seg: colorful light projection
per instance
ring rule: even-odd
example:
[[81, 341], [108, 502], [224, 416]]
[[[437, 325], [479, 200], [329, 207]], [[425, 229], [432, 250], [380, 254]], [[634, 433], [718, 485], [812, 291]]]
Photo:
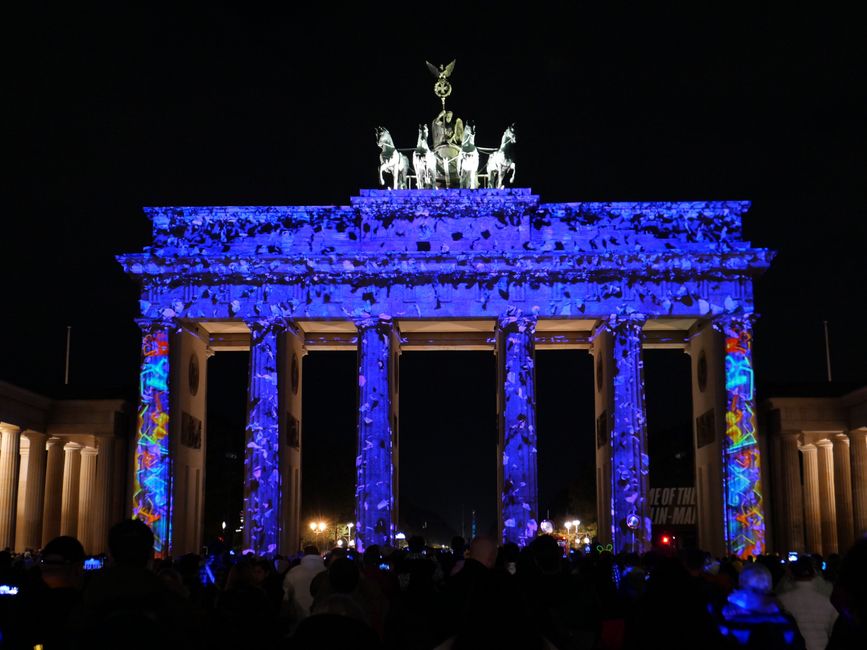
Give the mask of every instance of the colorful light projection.
[[643, 380], [642, 331], [646, 316], [633, 310], [625, 310], [611, 316], [607, 324], [612, 336], [614, 421], [611, 439], [611, 474], [612, 538], [615, 551], [643, 553], [651, 547], [651, 523], [647, 502], [649, 463], [647, 451], [647, 426]]
[[244, 552], [249, 550], [259, 555], [270, 555], [277, 552], [280, 527], [280, 504], [281, 492], [277, 342], [278, 333], [282, 330], [279, 324], [272, 321], [255, 321], [248, 323], [252, 336], [248, 390], [248, 416], [246, 428], [244, 512]]
[[503, 542], [526, 546], [537, 534], [538, 490], [535, 403], [534, 337], [536, 324], [536, 314], [526, 314], [515, 308], [511, 308], [498, 318], [498, 352], [501, 393], [502, 505]]
[[171, 523], [171, 473], [169, 451], [169, 363], [168, 330], [162, 324], [143, 324], [142, 361], [140, 377], [140, 400], [135, 451], [133, 486], [133, 517], [141, 520], [152, 529], [154, 536], [154, 551], [159, 558], [170, 553]]
[[390, 316], [382, 315], [378, 317], [366, 317], [355, 322], [358, 329], [358, 451], [356, 461], [357, 478], [356, 485], [356, 548], [361, 551], [373, 544], [394, 545], [395, 525], [393, 435], [391, 417], [391, 363], [394, 326]]
[[756, 432], [754, 381], [752, 358], [752, 332], [749, 318], [724, 318], [718, 325], [725, 337], [726, 355], [725, 359], [727, 400], [726, 427], [723, 456], [725, 511], [725, 532], [728, 551], [742, 558], [763, 553], [765, 548], [765, 528], [762, 497], [760, 453]]

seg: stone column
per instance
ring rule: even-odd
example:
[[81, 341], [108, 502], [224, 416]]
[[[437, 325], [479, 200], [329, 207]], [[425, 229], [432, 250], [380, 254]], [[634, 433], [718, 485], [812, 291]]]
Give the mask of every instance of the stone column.
[[755, 411], [755, 392], [752, 356], [752, 329], [749, 317], [725, 317], [714, 323], [723, 333], [725, 341], [726, 405], [726, 433], [723, 443], [724, 509], [724, 528], [728, 553], [744, 558], [765, 553], [765, 519], [762, 492], [761, 459]]
[[48, 542], [60, 535], [60, 519], [62, 499], [63, 469], [64, 463], [63, 440], [56, 437], [50, 437], [46, 443], [47, 458], [45, 475], [44, 506], [42, 525], [41, 545], [44, 547]]
[[94, 501], [94, 510], [91, 541], [94, 555], [107, 551], [107, 533], [109, 525], [114, 523], [109, 518], [110, 501], [113, 471], [112, 464], [114, 453], [114, 441], [112, 437], [108, 436], [98, 438], [98, 451], [96, 471], [96, 493]]
[[22, 551], [28, 548], [35, 549], [40, 546], [43, 515], [46, 461], [46, 435], [33, 431], [29, 431], [25, 433], [29, 448], [25, 458], [22, 454], [22, 475], [26, 474], [26, 481], [20, 489], [19, 497], [24, 494], [23, 499], [19, 498], [19, 508], [16, 537], [16, 546]]
[[79, 484], [81, 460], [81, 444], [70, 442], [64, 445], [64, 459], [60, 535], [77, 537], [78, 512], [79, 508]]
[[0, 551], [7, 548], [13, 549], [15, 541], [15, 524], [17, 500], [17, 473], [19, 458], [19, 437], [20, 427], [3, 423], [0, 427]]
[[806, 444], [801, 447], [801, 452], [803, 456], [804, 478], [804, 499], [806, 542], [806, 551], [810, 553], [820, 553], [822, 549], [822, 532], [819, 487], [818, 455], [816, 446], [812, 444]]
[[536, 324], [536, 315], [523, 313], [511, 307], [497, 322], [497, 356], [499, 387], [500, 425], [500, 444], [502, 469], [500, 490], [501, 500], [502, 542], [526, 546], [536, 537], [538, 526], [537, 434], [536, 430], [535, 399], [534, 339]]
[[788, 541], [790, 547], [778, 550], [783, 551], [793, 550], [800, 552], [804, 552], [804, 517], [803, 492], [801, 482], [799, 456], [798, 457], [799, 434], [789, 433], [780, 434], [781, 450], [782, 497], [780, 504], [782, 511], [782, 521], [786, 527], [784, 538]]
[[853, 500], [851, 479], [850, 446], [849, 437], [842, 433], [832, 436], [833, 454], [833, 466], [835, 501], [837, 523], [838, 549], [841, 554], [847, 552], [854, 542]]
[[138, 419], [134, 453], [132, 499], [132, 516], [141, 520], [151, 528], [154, 534], [154, 552], [158, 558], [170, 553], [171, 487], [172, 480], [169, 440], [170, 431], [169, 402], [169, 324], [142, 320], [139, 324], [143, 332]]
[[278, 364], [277, 341], [283, 325], [271, 321], [248, 322], [252, 336], [248, 390], [248, 407], [246, 433], [243, 545], [244, 551], [251, 550], [260, 555], [276, 553], [280, 536], [281, 484], [279, 420]]
[[625, 312], [612, 317], [607, 324], [612, 334], [613, 368], [613, 403], [614, 412], [611, 445], [611, 481], [612, 489], [611, 504], [614, 553], [622, 551], [641, 553], [649, 550], [651, 542], [651, 523], [647, 501], [649, 462], [647, 450], [647, 428], [643, 376], [642, 344], [645, 319], [643, 314]]
[[95, 517], [96, 495], [96, 478], [98, 454], [97, 449], [93, 447], [86, 447], [81, 450], [81, 464], [80, 468], [78, 521], [77, 525], [78, 537], [87, 554], [94, 554], [93, 526]]
[[19, 436], [19, 459], [17, 489], [16, 520], [15, 527], [15, 540], [12, 549], [16, 552], [21, 552], [24, 550], [23, 543], [24, 530], [23, 521], [25, 513], [26, 493], [28, 470], [28, 461], [30, 449], [30, 440], [23, 434]]
[[851, 469], [853, 492], [854, 529], [857, 536], [867, 532], [867, 430], [859, 429], [850, 432]]
[[391, 358], [395, 341], [393, 321], [389, 318], [368, 317], [357, 321], [358, 335], [358, 415], [356, 505], [356, 542], [359, 552], [373, 544], [393, 545], [396, 525], [395, 516], [394, 464], [391, 401], [393, 376]]
[[822, 555], [838, 552], [837, 524], [834, 482], [834, 469], [832, 443], [826, 439], [817, 442], [818, 454], [818, 465], [820, 512], [822, 531]]

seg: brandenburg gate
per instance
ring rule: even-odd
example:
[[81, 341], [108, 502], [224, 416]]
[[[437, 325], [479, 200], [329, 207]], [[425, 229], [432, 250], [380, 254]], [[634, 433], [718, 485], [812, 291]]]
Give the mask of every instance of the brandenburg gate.
[[300, 542], [303, 358], [307, 350], [355, 349], [358, 356], [358, 411], [356, 507], [356, 546], [393, 543], [397, 523], [399, 450], [398, 357], [402, 350], [492, 350], [498, 363], [500, 529], [503, 541], [524, 545], [538, 533], [537, 441], [535, 404], [534, 349], [585, 348], [595, 357], [596, 479], [600, 542], [639, 552], [649, 548], [648, 463], [642, 360], [644, 348], [684, 348], [693, 362], [692, 398], [696, 429], [696, 479], [700, 546], [714, 553], [758, 554], [765, 546], [760, 447], [756, 426], [752, 354], [753, 278], [767, 269], [773, 254], [743, 240], [741, 225], [747, 202], [591, 203], [544, 203], [527, 188], [473, 188], [364, 190], [345, 206], [167, 207], [145, 209], [153, 227], [153, 242], [140, 253], [119, 256], [120, 263], [141, 285], [142, 356], [132, 511], [154, 529], [158, 552], [178, 554], [198, 550], [202, 536], [207, 430], [205, 419], [206, 360], [214, 351], [250, 349], [244, 504], [244, 546], [258, 553], [295, 552]]

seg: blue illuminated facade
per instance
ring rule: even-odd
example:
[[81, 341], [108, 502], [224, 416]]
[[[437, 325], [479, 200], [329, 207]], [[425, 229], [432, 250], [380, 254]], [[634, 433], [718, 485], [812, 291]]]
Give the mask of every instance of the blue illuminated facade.
[[[611, 542], [617, 550], [645, 549], [648, 543], [646, 426], [640, 352], [653, 322], [689, 323], [688, 327], [725, 320], [726, 340], [732, 339], [728, 416], [748, 438], [755, 396], [744, 387], [744, 367], [751, 362], [750, 331], [744, 324], [752, 313], [752, 278], [767, 269], [773, 254], [741, 239], [741, 217], [750, 208], [747, 202], [584, 203], [543, 203], [528, 189], [363, 191], [346, 206], [161, 207], [144, 210], [153, 225], [153, 243], [142, 252], [118, 257], [125, 270], [141, 282], [141, 321], [168, 329], [197, 321], [245, 323], [251, 335], [250, 399], [245, 466], [245, 547], [266, 554], [288, 547], [281, 537], [288, 511], [283, 505], [293, 487], [282, 465], [288, 447], [301, 448], [281, 413], [280, 398], [290, 365], [279, 353], [285, 330], [302, 331], [310, 323], [346, 323], [355, 334], [343, 344], [357, 346], [359, 363], [356, 535], [359, 545], [393, 543], [397, 522], [396, 466], [397, 432], [395, 355], [409, 338], [400, 326], [417, 321], [490, 323], [489, 346], [497, 352], [499, 372], [501, 528], [504, 540], [525, 544], [535, 535], [538, 518], [537, 439], [535, 412], [534, 349], [543, 345], [589, 347], [599, 331], [610, 333], [613, 372], [606, 374], [614, 406], [600, 441], [611, 497]], [[729, 550], [745, 554], [764, 530], [759, 474], [741, 471], [746, 451], [732, 432], [725, 456], [728, 495], [724, 512], [700, 514], [723, 521]], [[171, 477], [169, 455], [152, 453], [154, 388], [143, 378], [152, 374], [152, 360], [145, 355], [136, 458], [146, 457], [151, 475]], [[157, 538], [170, 545], [171, 508], [142, 468], [136, 488], [135, 515], [167, 522]], [[750, 462], [759, 467], [758, 446], [749, 447]], [[143, 510], [141, 504], [158, 504], [154, 512]]]

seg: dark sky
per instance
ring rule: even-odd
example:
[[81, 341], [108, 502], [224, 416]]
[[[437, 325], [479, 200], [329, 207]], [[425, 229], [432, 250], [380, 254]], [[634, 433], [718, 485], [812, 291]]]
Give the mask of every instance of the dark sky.
[[[442, 63], [457, 58], [449, 107], [477, 125], [480, 144], [496, 143], [505, 125], [517, 121], [520, 143], [518, 185], [532, 187], [544, 200], [750, 199], [755, 203], [744, 221], [748, 239], [780, 252], [770, 271], [756, 283], [756, 362], [760, 387], [825, 379], [822, 320], [829, 320], [835, 381], [867, 383], [867, 200], [867, 91], [861, 22], [848, 15], [757, 3], [747, 10], [684, 3], [659, 7], [572, 6], [543, 14], [515, 13], [503, 2], [488, 2], [476, 13], [462, 6], [427, 4], [376, 5], [267, 13], [251, 9], [127, 7], [40, 7], [5, 17], [6, 64], [5, 213], [2, 219], [2, 344], [0, 378], [53, 396], [135, 396], [139, 350], [135, 291], [112, 256], [141, 249], [150, 236], [142, 205], [237, 204], [335, 204], [376, 183], [375, 125], [387, 125], [401, 146], [412, 146], [417, 123], [431, 120], [438, 108], [424, 60]], [[494, 434], [493, 400], [492, 360], [484, 355], [427, 355], [405, 354], [402, 425], [404, 468], [421, 479], [402, 489], [421, 509], [439, 506], [429, 495], [444, 495], [439, 514], [453, 523], [462, 502], [491, 502], [478, 508], [493, 516], [493, 489], [482, 473], [492, 471], [485, 447]], [[580, 446], [593, 422], [587, 354], [539, 354], [544, 503], [583, 473], [593, 446]], [[305, 383], [305, 444], [313, 457], [314, 439], [353, 441], [352, 395], [341, 395], [333, 418], [311, 379]], [[684, 428], [683, 394], [655, 390], [650, 432]], [[352, 355], [307, 357], [308, 372], [319, 381], [354, 371]], [[62, 387], [65, 328], [73, 325], [72, 386]], [[647, 370], [678, 377], [680, 359], [650, 355]], [[304, 494], [334, 500], [314, 469], [309, 469]], [[446, 476], [434, 471], [449, 453], [467, 456], [469, 464]], [[431, 374], [447, 378], [441, 395], [424, 394]], [[461, 447], [476, 428], [481, 442]]]

